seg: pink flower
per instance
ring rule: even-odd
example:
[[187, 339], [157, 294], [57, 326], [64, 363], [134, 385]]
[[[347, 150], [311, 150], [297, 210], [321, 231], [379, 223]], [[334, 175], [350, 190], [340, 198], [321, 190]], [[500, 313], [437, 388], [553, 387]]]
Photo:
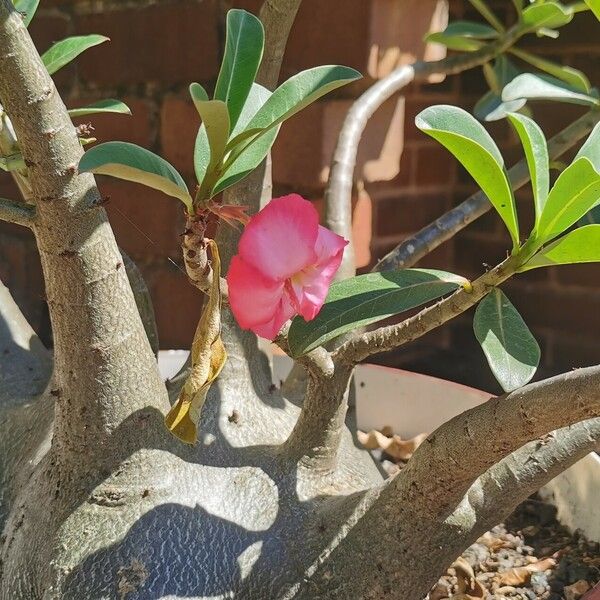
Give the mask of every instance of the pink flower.
[[273, 200], [262, 210], [251, 218], [242, 235], [239, 245], [239, 254], [233, 257], [227, 277], [231, 310], [240, 326], [268, 339], [274, 339], [285, 322], [298, 313], [306, 320], [312, 320], [322, 307], [332, 280], [340, 264], [344, 248], [348, 242], [338, 235], [319, 225], [318, 213], [312, 204], [297, 194], [291, 194]]

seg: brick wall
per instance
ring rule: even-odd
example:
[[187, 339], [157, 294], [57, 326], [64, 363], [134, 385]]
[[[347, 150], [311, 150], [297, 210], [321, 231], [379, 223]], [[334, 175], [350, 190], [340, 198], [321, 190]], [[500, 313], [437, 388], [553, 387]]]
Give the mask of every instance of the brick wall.
[[[217, 74], [224, 12], [230, 4], [257, 12], [260, 0], [43, 0], [31, 30], [40, 51], [53, 41], [72, 34], [104, 33], [112, 42], [92, 49], [57, 76], [57, 82], [69, 107], [108, 97], [122, 98], [133, 109], [133, 116], [104, 116], [91, 118], [99, 141], [116, 139], [134, 142], [164, 155], [193, 183], [192, 150], [198, 118], [186, 94], [189, 81], [198, 81], [211, 89]], [[421, 43], [422, 33], [429, 28], [442, 26], [446, 17], [442, 0], [345, 0], [342, 11], [337, 0], [304, 0], [286, 52], [282, 77], [317, 64], [338, 63], [353, 66], [365, 75], [363, 80], [327, 97], [287, 122], [272, 152], [275, 192], [299, 191], [319, 205], [335, 140], [345, 114], [355, 96], [399, 64], [419, 58], [434, 59], [443, 56], [443, 48]], [[358, 262], [364, 269], [409, 234], [423, 226], [474, 191], [468, 177], [435, 142], [415, 130], [414, 114], [433, 103], [454, 103], [469, 109], [485, 90], [480, 70], [439, 82], [411, 86], [404, 96], [390, 99], [370, 122], [360, 148], [356, 175], [365, 186], [358, 186], [354, 209]], [[162, 347], [187, 347], [190, 342], [202, 299], [188, 283], [180, 265], [179, 236], [183, 221], [178, 202], [143, 187], [102, 177], [101, 192], [110, 199], [106, 207], [120, 245], [137, 261], [148, 283], [155, 303]], [[506, 289], [540, 340], [543, 351], [543, 374], [599, 361], [600, 289], [597, 266], [545, 269], [516, 279]], [[490, 387], [489, 378], [473, 377], [481, 360], [467, 317], [440, 331], [434, 332], [407, 350], [385, 358], [386, 362]], [[8, 284], [24, 311], [45, 340], [51, 340], [39, 265], [31, 236], [15, 226], [0, 225], [0, 278]], [[508, 246], [499, 219], [490, 214], [427, 257], [422, 264], [473, 275], [503, 256]], [[599, 25], [585, 15], [563, 30], [559, 41], [536, 40], [532, 45], [549, 56], [584, 69], [598, 83]], [[580, 108], [558, 105], [536, 107], [535, 113], [548, 137], [581, 112]], [[502, 122], [490, 128], [510, 164], [519, 157], [518, 142]], [[451, 16], [462, 16], [466, 1], [451, 1]], [[0, 196], [14, 194], [6, 177], [0, 178]], [[530, 192], [526, 188], [519, 194], [524, 208], [530, 204]], [[508, 0], [496, 3], [507, 10], [513, 4]]]

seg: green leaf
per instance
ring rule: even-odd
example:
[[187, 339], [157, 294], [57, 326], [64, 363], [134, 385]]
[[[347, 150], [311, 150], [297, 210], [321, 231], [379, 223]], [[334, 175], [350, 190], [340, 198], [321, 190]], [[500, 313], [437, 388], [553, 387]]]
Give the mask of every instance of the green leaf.
[[94, 114], [105, 113], [115, 113], [131, 115], [131, 111], [125, 103], [115, 99], [105, 99], [84, 107], [70, 109], [68, 112], [71, 117], [74, 118], [86, 116]]
[[24, 15], [24, 23], [26, 27], [28, 27], [34, 16], [37, 10], [40, 0], [13, 0], [14, 6], [17, 11]]
[[491, 26], [477, 22], [471, 21], [454, 21], [447, 26], [443, 33], [450, 36], [457, 36], [474, 38], [479, 39], [494, 39], [498, 37], [498, 32]]
[[199, 163], [194, 166], [200, 185], [206, 173], [212, 173], [222, 162], [225, 152], [230, 130], [229, 114], [226, 104], [220, 100], [211, 100], [207, 101], [195, 101], [194, 103], [202, 120], [202, 134], [198, 133], [197, 144], [203, 145], [195, 149], [195, 160], [198, 152]]
[[537, 68], [570, 85], [575, 90], [580, 91], [585, 93], [589, 93], [591, 89], [590, 81], [584, 73], [576, 69], [569, 66], [564, 66], [542, 58], [525, 51], [515, 48], [510, 51], [516, 56], [527, 62]]
[[191, 215], [192, 209], [192, 200], [184, 181], [176, 169], [168, 162], [151, 152], [134, 144], [123, 142], [108, 142], [95, 146], [86, 152], [79, 163], [79, 171], [108, 175], [142, 184], [159, 190], [166, 194], [180, 199], [186, 206]]
[[503, 389], [508, 392], [518, 388], [529, 382], [536, 372], [540, 358], [540, 347], [518, 312], [502, 291], [496, 288], [481, 301], [476, 310], [473, 324], [475, 335], [483, 350], [493, 374]]
[[521, 272], [542, 267], [566, 264], [600, 262], [600, 224], [592, 224], [573, 230], [546, 247], [518, 269]]
[[543, 28], [558, 28], [570, 22], [573, 17], [573, 10], [565, 6], [558, 2], [550, 1], [546, 2], [533, 4], [524, 9], [522, 13], [522, 22], [525, 27], [531, 30]]
[[[249, 143], [228, 166], [217, 182], [212, 193], [215, 195], [238, 182], [257, 168], [267, 155], [276, 138], [279, 131], [279, 126], [270, 129], [263, 135]], [[256, 113], [271, 96], [271, 92], [259, 84], [254, 83], [232, 135], [236, 135], [242, 132]]]
[[520, 138], [525, 154], [531, 178], [534, 198], [536, 221], [537, 226], [548, 196], [550, 181], [549, 173], [550, 165], [546, 139], [540, 127], [530, 118], [520, 114], [512, 113], [507, 116]]
[[550, 192], [538, 225], [538, 237], [541, 244], [549, 241], [562, 233], [587, 213], [600, 199], [600, 174], [595, 170], [591, 161], [586, 157], [579, 157], [561, 173]]
[[264, 30], [261, 21], [250, 13], [240, 9], [232, 9], [227, 14], [227, 30], [224, 57], [216, 84], [214, 98], [226, 103], [229, 114], [231, 126], [235, 126], [249, 93], [262, 58], [264, 43]]
[[248, 124], [244, 131], [231, 140], [229, 145], [230, 149], [238, 145], [244, 140], [257, 135], [262, 135], [269, 129], [277, 126], [322, 96], [361, 77], [359, 72], [351, 68], [341, 66], [327, 65], [306, 70], [299, 73], [289, 79], [277, 88]]
[[540, 75], [536, 75], [529, 73], [525, 73], [518, 76], [503, 88], [502, 97], [503, 101], [510, 101], [522, 98], [530, 100], [552, 100], [593, 106], [599, 104], [598, 99], [590, 95], [582, 93], [578, 90], [551, 76]]
[[580, 149], [576, 156], [576, 160], [578, 158], [584, 157], [591, 161], [596, 171], [600, 173], [600, 123], [597, 123]]
[[204, 102], [209, 100], [209, 97], [206, 91], [199, 83], [194, 82], [189, 85], [189, 92], [195, 106], [197, 102]]
[[479, 50], [485, 44], [482, 41], [465, 36], [449, 35], [444, 32], [434, 32], [425, 36], [425, 41], [431, 43], [437, 43], [446, 46], [447, 49], [458, 51], [465, 51], [467, 52]]
[[526, 100], [520, 99], [508, 102], [503, 102], [501, 97], [493, 91], [489, 91], [476, 103], [473, 109], [473, 114], [479, 119], [488, 122], [499, 120], [507, 117], [509, 113], [513, 113], [519, 110], [526, 104]]
[[600, 21], [600, 0], [585, 0], [586, 3], [591, 11], [595, 14], [596, 18]]
[[86, 50], [109, 40], [109, 38], [105, 36], [94, 34], [89, 35], [70, 37], [56, 43], [41, 56], [43, 62], [50, 75], [54, 74], [60, 69], [69, 63]]
[[504, 165], [502, 156], [493, 140], [480, 123], [466, 111], [454, 106], [441, 105], [428, 108], [418, 114], [415, 120], [417, 127], [444, 145], [461, 163], [485, 193], [507, 226], [515, 247], [519, 246], [519, 228], [514, 198]]
[[416, 307], [454, 291], [468, 282], [464, 278], [447, 272], [422, 269], [408, 269], [401, 271], [392, 271], [366, 274], [335, 283], [331, 287], [325, 303], [316, 318], [308, 322], [297, 316], [292, 322], [288, 336], [290, 349], [292, 356], [299, 356], [353, 329], [372, 324], [402, 312]]

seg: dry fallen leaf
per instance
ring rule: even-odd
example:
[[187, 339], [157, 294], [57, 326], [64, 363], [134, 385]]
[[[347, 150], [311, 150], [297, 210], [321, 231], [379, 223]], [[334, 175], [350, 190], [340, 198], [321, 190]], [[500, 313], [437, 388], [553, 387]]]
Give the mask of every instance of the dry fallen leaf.
[[404, 440], [398, 435], [393, 435], [390, 427], [384, 427], [382, 431], [372, 430], [368, 432], [357, 431], [357, 436], [360, 443], [367, 449], [380, 449], [393, 458], [397, 460], [407, 461], [411, 458], [413, 453], [426, 438], [428, 434], [422, 433], [409, 440]]
[[565, 600], [580, 600], [585, 593], [590, 589], [590, 584], [585, 580], [579, 580], [571, 585], [565, 587], [563, 591]]
[[451, 566], [455, 571], [457, 580], [457, 585], [459, 594], [451, 597], [454, 600], [461, 599], [466, 600], [484, 598], [486, 593], [484, 588], [480, 582], [476, 578], [472, 567], [463, 557], [459, 557]]
[[495, 536], [491, 532], [487, 532], [477, 540], [477, 543], [483, 544], [492, 551], [496, 551], [502, 548], [509, 547], [512, 545], [507, 541]]
[[528, 583], [533, 573], [545, 571], [554, 568], [557, 563], [553, 558], [546, 558], [522, 567], [513, 568], [499, 574], [497, 580], [497, 581], [500, 586], [505, 585], [522, 586]]
[[198, 436], [197, 426], [204, 403], [210, 386], [218, 376], [225, 363], [227, 355], [221, 336], [221, 303], [220, 280], [220, 260], [218, 248], [214, 240], [207, 240], [212, 256], [213, 279], [207, 302], [199, 321], [195, 334], [191, 350], [192, 368], [177, 400], [165, 418], [165, 422], [169, 430], [182, 441], [191, 444], [196, 443]]

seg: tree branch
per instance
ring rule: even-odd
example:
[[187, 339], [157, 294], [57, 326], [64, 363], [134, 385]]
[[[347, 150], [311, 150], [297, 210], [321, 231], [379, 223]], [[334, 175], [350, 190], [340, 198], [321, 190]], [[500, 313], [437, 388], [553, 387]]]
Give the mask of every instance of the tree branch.
[[[487, 45], [475, 52], [456, 55], [437, 61], [418, 61], [413, 64], [400, 67], [376, 83], [356, 100], [346, 117], [339, 136], [332, 160], [329, 180], [325, 195], [326, 224], [333, 231], [351, 241], [351, 201], [353, 177], [360, 140], [370, 118], [385, 101], [413, 81], [439, 74], [447, 75], [459, 73], [487, 62], [511, 46], [522, 34], [521, 30], [515, 26], [497, 41]], [[355, 272], [353, 247], [350, 243], [345, 250], [341, 266], [336, 275], [338, 280], [353, 276]]]
[[20, 15], [9, 0], [0, 0], [0, 99], [14, 126], [22, 153], [28, 166], [28, 177], [37, 211], [35, 231], [46, 283], [46, 293], [53, 329], [55, 349], [55, 376], [62, 400], [57, 403], [53, 445], [61, 454], [61, 464], [67, 470], [71, 462], [111, 460], [102, 451], [103, 445], [122, 422], [135, 412], [151, 406], [164, 412], [168, 407], [167, 396], [137, 310], [121, 258], [105, 212], [100, 206], [100, 195], [90, 174], [78, 175], [77, 168], [82, 152], [76, 130], [59, 95], [38, 54]]
[[[298, 598], [311, 598], [311, 592], [318, 590], [321, 596], [334, 599], [352, 597], [387, 597], [392, 589], [395, 598], [422, 598], [439, 575], [459, 553], [492, 525], [496, 523], [530, 492], [597, 445], [600, 410], [600, 367], [592, 367], [567, 373], [491, 400], [468, 411], [441, 426], [422, 444], [402, 471], [379, 488], [349, 497], [345, 500], [346, 507], [334, 506], [335, 514], [344, 513], [351, 515], [340, 528], [341, 534], [322, 555], [326, 558], [315, 567], [315, 572]], [[503, 491], [506, 497], [500, 503], [500, 513], [493, 497], [487, 500], [487, 494], [499, 496]], [[559, 429], [552, 439], [546, 436], [547, 432]], [[515, 477], [520, 479], [515, 488]]]
[[[374, 266], [373, 271], [397, 270], [411, 267], [426, 255], [443, 243], [451, 238], [468, 225], [490, 210], [492, 206], [487, 197], [482, 191], [478, 191], [466, 200], [398, 245], [385, 256]], [[600, 120], [600, 110], [593, 110], [580, 117], [548, 141], [548, 148], [550, 160], [555, 160], [569, 150], [593, 129], [594, 125]], [[509, 170], [508, 175], [514, 190], [520, 188], [530, 180], [530, 176], [525, 157]]]
[[277, 84], [287, 41], [298, 10], [303, 0], [265, 0], [260, 10], [259, 17], [265, 29], [265, 46], [267, 50], [260, 66], [257, 77], [257, 82], [269, 89], [274, 89]]
[[30, 228], [34, 227], [33, 226], [35, 215], [35, 209], [30, 205], [24, 204], [23, 202], [13, 201], [8, 199], [0, 198], [0, 220], [9, 222]]
[[340, 346], [333, 354], [334, 364], [343, 363], [355, 364], [372, 355], [392, 350], [418, 338], [464, 312], [476, 304], [495, 287], [501, 284], [512, 275], [523, 261], [522, 257], [516, 255], [510, 257], [503, 262], [474, 281], [469, 288], [462, 288], [433, 305], [426, 307], [414, 316], [396, 324], [357, 334]]

